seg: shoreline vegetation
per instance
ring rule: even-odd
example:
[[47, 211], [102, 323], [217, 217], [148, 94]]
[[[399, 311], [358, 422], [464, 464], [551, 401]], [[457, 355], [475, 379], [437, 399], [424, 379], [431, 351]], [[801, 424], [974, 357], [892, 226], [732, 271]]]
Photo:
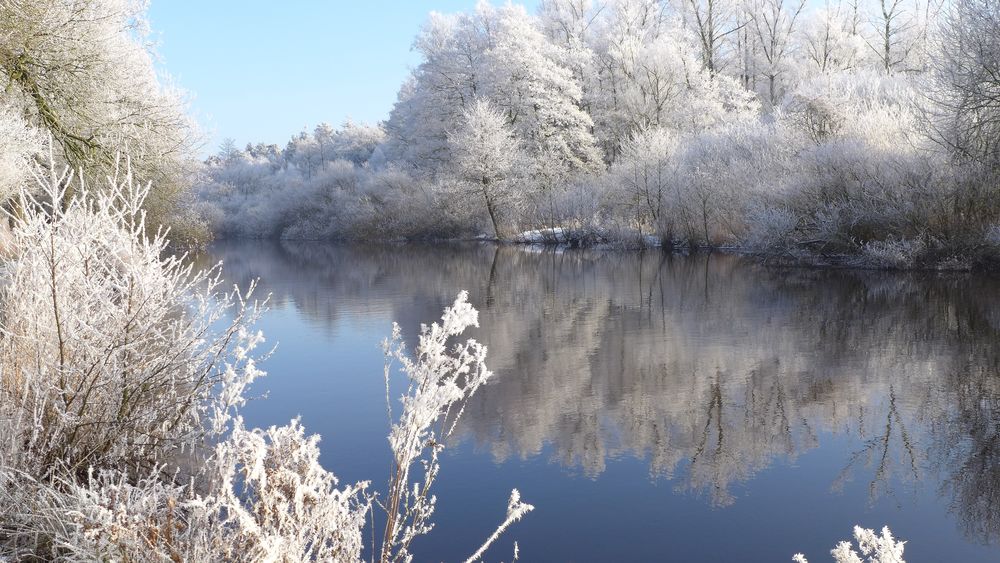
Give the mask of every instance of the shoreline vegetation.
[[843, 270], [876, 270], [907, 272], [974, 273], [991, 273], [1000, 271], [1000, 255], [994, 257], [992, 252], [973, 262], [950, 256], [945, 261], [892, 263], [863, 254], [775, 254], [733, 246], [693, 246], [683, 241], [666, 243], [650, 235], [634, 238], [628, 243], [592, 235], [553, 237], [546, 233], [557, 229], [527, 231], [505, 239], [499, 239], [485, 235], [470, 237], [404, 239], [342, 239], [234, 237], [216, 237], [210, 242], [241, 241], [287, 241], [302, 243], [389, 246], [408, 245], [446, 247], [450, 245], [474, 244], [507, 245], [528, 250], [560, 251], [569, 250], [591, 250], [609, 252], [660, 252], [680, 256], [715, 254], [737, 256], [757, 261], [763, 265], [786, 268], [795, 268]]
[[[564, 236], [570, 244], [730, 249], [788, 263], [844, 267], [960, 270], [995, 269], [1000, 261], [1000, 131], [1000, 6], [983, 0], [838, 2], [814, 10], [792, 0], [685, 2], [551, 0], [532, 15], [521, 6], [481, 3], [472, 12], [431, 16], [413, 44], [423, 59], [402, 87], [388, 120], [377, 124], [321, 125], [293, 136], [286, 145], [227, 143], [205, 162], [204, 177], [194, 188], [199, 214], [217, 237], [232, 237], [370, 241], [486, 238], [543, 243]], [[703, 38], [719, 40], [710, 49]]]

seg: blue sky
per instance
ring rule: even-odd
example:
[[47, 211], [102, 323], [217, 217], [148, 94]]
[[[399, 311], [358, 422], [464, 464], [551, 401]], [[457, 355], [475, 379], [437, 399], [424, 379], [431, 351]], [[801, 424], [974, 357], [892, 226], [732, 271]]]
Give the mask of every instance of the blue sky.
[[[192, 110], [206, 135], [205, 154], [214, 152], [225, 137], [234, 138], [240, 147], [250, 141], [284, 144], [292, 134], [325, 121], [337, 126], [346, 118], [372, 122], [386, 118], [406, 73], [420, 61], [411, 48], [413, 39], [431, 10], [445, 13], [472, 10], [477, 0], [289, 0], [285, 2], [250, 0], [153, 0], [148, 14], [162, 65], [192, 97]], [[537, 1], [522, 2], [532, 10]]]

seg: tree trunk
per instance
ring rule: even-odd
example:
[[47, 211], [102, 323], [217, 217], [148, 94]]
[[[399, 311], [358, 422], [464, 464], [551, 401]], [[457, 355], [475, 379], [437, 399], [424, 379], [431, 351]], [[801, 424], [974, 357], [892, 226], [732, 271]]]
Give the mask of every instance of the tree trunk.
[[484, 178], [482, 181], [482, 190], [485, 201], [494, 231], [495, 238], [500, 239], [500, 235], [495, 203], [491, 197], [488, 188], [489, 184], [489, 180]]

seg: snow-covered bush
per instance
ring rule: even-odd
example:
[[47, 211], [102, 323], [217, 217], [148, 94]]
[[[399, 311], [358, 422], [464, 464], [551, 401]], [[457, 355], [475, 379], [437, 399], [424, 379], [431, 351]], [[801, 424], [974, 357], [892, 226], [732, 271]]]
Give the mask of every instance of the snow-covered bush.
[[0, 200], [6, 200], [12, 196], [27, 178], [31, 157], [41, 149], [40, 136], [20, 117], [7, 108], [0, 108]]
[[[884, 527], [879, 535], [873, 530], [854, 526], [854, 538], [857, 543], [857, 551], [849, 541], [842, 541], [830, 552], [836, 563], [905, 563], [903, 556], [905, 541], [896, 541], [888, 527]], [[797, 563], [809, 563], [803, 554], [799, 553], [793, 556], [793, 560]]]
[[[260, 309], [248, 299], [253, 291], [222, 293], [219, 269], [195, 270], [184, 257], [168, 254], [166, 232], [148, 235], [143, 206], [150, 187], [136, 183], [124, 158], [118, 175], [108, 179], [108, 185], [92, 191], [69, 171], [54, 165], [33, 168], [36, 186], [23, 187], [15, 198], [10, 247], [0, 290], [0, 436], [0, 471], [4, 493], [0, 497], [0, 537], [20, 549], [51, 549], [53, 556], [63, 549], [50, 533], [68, 526], [59, 508], [78, 483], [92, 473], [113, 472], [129, 482], [164, 470], [179, 478], [208, 454], [205, 445], [225, 432], [232, 414], [243, 402], [243, 391], [260, 373], [251, 353], [263, 338], [251, 329]], [[25, 547], [24, 541], [49, 543]]]
[[348, 122], [342, 130], [332, 132], [321, 124], [312, 135], [304, 133], [293, 138], [284, 150], [274, 146], [247, 146], [246, 150], [239, 150], [229, 144], [206, 162], [204, 180], [197, 188], [199, 212], [216, 235], [252, 238], [287, 238], [304, 240], [430, 238], [469, 234], [475, 230], [477, 214], [458, 196], [459, 188], [445, 177], [434, 180], [414, 176], [408, 168], [395, 163], [383, 163], [378, 167], [357, 160], [363, 156], [371, 157], [366, 143], [378, 138], [380, 129]]
[[338, 479], [319, 464], [319, 436], [306, 437], [302, 426], [295, 419], [287, 426], [269, 428], [265, 431], [245, 429], [238, 419], [231, 435], [217, 446], [213, 463], [218, 473], [212, 477], [220, 479], [214, 498], [209, 496], [210, 518], [224, 529], [223, 557], [212, 558], [226, 560], [299, 561], [350, 561], [359, 559], [363, 548], [363, 533], [371, 502], [365, 494], [368, 482], [337, 488]]
[[799, 218], [792, 212], [786, 208], [779, 206], [768, 206], [760, 205], [748, 210], [748, 228], [743, 237], [743, 245], [750, 249], [775, 253], [795, 253], [797, 249], [789, 245], [799, 224]]
[[[249, 353], [261, 338], [249, 328], [258, 311], [241, 293], [220, 294], [221, 281], [218, 268], [196, 272], [183, 257], [166, 253], [166, 232], [147, 235], [142, 205], [150, 188], [136, 184], [126, 167], [103, 189], [91, 192], [86, 185], [75, 183], [68, 169], [60, 173], [52, 167], [35, 169], [36, 190], [22, 189], [16, 200], [11, 239], [13, 259], [7, 263], [0, 298], [3, 317], [0, 338], [0, 364], [3, 370], [0, 391], [6, 448], [13, 448], [40, 479], [59, 471], [82, 475], [92, 466], [138, 471], [152, 468], [180, 449], [193, 447], [214, 430], [207, 422], [241, 403], [241, 389], [258, 374]], [[234, 319], [220, 332], [211, 327], [227, 315]]]
[[[486, 348], [472, 339], [456, 344], [449, 352], [448, 343], [471, 326], [478, 326], [478, 312], [467, 302], [467, 292], [461, 292], [452, 307], [445, 310], [441, 323], [422, 326], [418, 344], [412, 359], [407, 355], [400, 339], [401, 329], [395, 324], [392, 339], [383, 342], [387, 360], [385, 371], [386, 391], [389, 395], [389, 378], [392, 362], [398, 362], [409, 380], [409, 387], [402, 399], [402, 411], [389, 436], [393, 457], [392, 476], [386, 498], [380, 502], [387, 516], [380, 554], [380, 561], [409, 561], [409, 546], [416, 537], [430, 531], [430, 518], [434, 511], [436, 498], [428, 493], [439, 472], [438, 458], [446, 440], [451, 436], [468, 400], [493, 375], [485, 366]], [[519, 501], [519, 495], [513, 491], [507, 519], [518, 519], [534, 507]], [[418, 463], [422, 470], [421, 480], [411, 483], [411, 472]]]
[[[133, 479], [124, 472], [108, 469], [91, 473], [82, 479], [58, 478], [46, 483], [21, 479], [15, 495], [5, 494], [0, 498], [7, 506], [4, 534], [8, 536], [6, 549], [0, 548], [0, 553], [39, 556], [68, 561], [127, 560], [215, 561], [359, 561], [363, 546], [361, 537], [370, 506], [364, 483], [337, 488], [337, 479], [319, 465], [318, 436], [306, 437], [297, 420], [283, 427], [249, 431], [237, 420], [231, 435], [216, 446], [214, 455], [198, 477], [204, 481], [178, 482], [155, 471]], [[20, 525], [12, 528], [10, 524], [17, 519]]]

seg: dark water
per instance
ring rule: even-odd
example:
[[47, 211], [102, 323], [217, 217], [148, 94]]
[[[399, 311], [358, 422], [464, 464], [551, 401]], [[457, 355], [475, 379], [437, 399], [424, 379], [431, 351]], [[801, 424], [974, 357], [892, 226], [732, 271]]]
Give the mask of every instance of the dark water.
[[481, 311], [478, 338], [487, 344], [495, 381], [472, 400], [457, 440], [446, 449], [437, 486], [437, 528], [417, 543], [418, 560], [451, 561], [466, 558], [502, 518], [510, 488], [538, 507], [491, 551], [487, 560], [509, 560], [515, 538], [525, 561], [786, 561], [802, 550], [815, 562], [829, 561], [828, 551], [857, 524], [876, 528], [888, 523], [907, 543], [907, 561], [999, 561], [1000, 553], [1000, 279], [980, 276], [777, 269], [728, 256], [676, 257], [659, 253], [557, 252], [493, 246], [377, 247], [242, 242], [216, 244], [210, 255], [225, 262], [227, 278], [243, 285], [256, 276], [273, 298], [262, 328], [278, 349], [265, 365], [270, 374], [256, 389], [270, 395], [245, 409], [251, 425], [282, 424], [299, 414], [308, 430], [323, 435], [323, 463], [343, 480], [386, 480], [389, 462], [380, 342], [396, 319], [412, 343], [420, 323], [434, 321], [462, 288]]

